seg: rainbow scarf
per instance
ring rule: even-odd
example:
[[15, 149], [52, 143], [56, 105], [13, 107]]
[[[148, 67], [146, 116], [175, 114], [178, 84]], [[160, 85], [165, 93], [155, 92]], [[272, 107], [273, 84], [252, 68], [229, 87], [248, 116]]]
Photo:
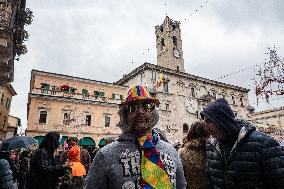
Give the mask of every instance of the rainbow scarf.
[[150, 137], [144, 136], [138, 139], [138, 141], [142, 152], [141, 157], [141, 165], [140, 163], [141, 169], [141, 185], [143, 189], [173, 189], [173, 185], [170, 181], [169, 177], [161, 160], [159, 156], [158, 152], [153, 143]]

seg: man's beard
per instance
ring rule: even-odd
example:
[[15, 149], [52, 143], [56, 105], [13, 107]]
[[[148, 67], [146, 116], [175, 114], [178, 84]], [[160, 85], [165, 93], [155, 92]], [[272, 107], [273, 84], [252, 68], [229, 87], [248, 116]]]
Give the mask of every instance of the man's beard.
[[145, 118], [137, 117], [137, 119], [135, 119], [131, 125], [128, 126], [130, 126], [128, 130], [129, 130], [129, 132], [140, 135], [140, 134], [144, 134], [152, 129], [152, 127], [150, 123], [150, 119], [149, 118]]

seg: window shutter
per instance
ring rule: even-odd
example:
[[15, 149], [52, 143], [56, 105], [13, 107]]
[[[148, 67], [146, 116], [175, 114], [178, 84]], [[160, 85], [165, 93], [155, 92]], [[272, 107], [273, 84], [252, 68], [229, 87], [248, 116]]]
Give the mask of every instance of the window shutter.
[[82, 94], [86, 96], [88, 95], [88, 90], [86, 89], [82, 89]]

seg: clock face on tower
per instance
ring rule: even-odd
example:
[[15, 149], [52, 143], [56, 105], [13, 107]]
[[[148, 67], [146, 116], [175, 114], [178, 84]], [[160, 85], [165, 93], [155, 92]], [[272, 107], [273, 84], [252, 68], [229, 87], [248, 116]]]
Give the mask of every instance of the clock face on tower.
[[175, 49], [173, 52], [174, 56], [177, 58], [181, 57], [180, 56], [180, 55], [179, 51]]
[[189, 98], [187, 99], [186, 99], [184, 103], [185, 103], [185, 109], [190, 113], [194, 113], [192, 114], [196, 113], [197, 109], [198, 109], [198, 105], [197, 100]]

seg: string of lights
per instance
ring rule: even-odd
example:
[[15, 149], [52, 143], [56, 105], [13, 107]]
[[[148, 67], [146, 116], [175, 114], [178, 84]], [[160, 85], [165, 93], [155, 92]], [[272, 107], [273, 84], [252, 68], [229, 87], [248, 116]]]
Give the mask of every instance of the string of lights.
[[218, 79], [220, 79], [235, 75], [248, 70], [256, 67], [261, 67], [257, 64], [252, 66], [251, 66], [238, 71], [227, 74], [217, 78]]
[[[205, 7], [208, 2], [208, 0], [201, 2], [201, 5], [193, 11], [192, 12], [187, 18], [183, 19], [183, 21], [185, 21], [189, 20], [190, 17], [195, 16], [193, 15], [197, 13], [201, 10], [200, 9]], [[146, 55], [150, 52], [150, 48], [148, 48], [146, 49], [142, 51], [141, 50], [141, 55]], [[167, 14], [167, 1], [165, 0], [164, 4], [165, 10], [166, 16]], [[133, 60], [131, 60], [130, 63], [130, 65], [134, 65], [135, 61]], [[121, 69], [121, 73], [123, 72]]]
[[[187, 18], [183, 19], [183, 21], [191, 20], [190, 19], [190, 18], [199, 12], [201, 8], [203, 8], [208, 4], [208, 0], [201, 2], [200, 6], [193, 11], [192, 12]], [[150, 48], [148, 48], [144, 50], [141, 53], [141, 55], [146, 55], [150, 52]], [[164, 1], [164, 5], [166, 16], [167, 14], [167, 0]], [[134, 65], [135, 61], [133, 60], [131, 60], [130, 63], [130, 65]], [[123, 72], [121, 69], [121, 73]]]
[[204, 1], [206, 2], [202, 2], [200, 6], [190, 13], [188, 17], [183, 20], [184, 22], [185, 20], [185, 22], [190, 20], [191, 16], [192, 17], [199, 12], [200, 12], [200, 10], [205, 7], [206, 7], [207, 3], [208, 5], [208, 0]]
[[[120, 77], [124, 74], [128, 72], [125, 70], [133, 69], [139, 66], [140, 64], [145, 62], [145, 57], [149, 55], [150, 53], [150, 49], [155, 48], [155, 45], [152, 45], [152, 47], [145, 48], [144, 50], [140, 52], [136, 58], [136, 60], [135, 60], [131, 58], [128, 64], [124, 65], [126, 64], [121, 65], [120, 72], [115, 75], [115, 77], [119, 78]], [[141, 56], [143, 56], [143, 60], [139, 60], [139, 56], [141, 59]]]

